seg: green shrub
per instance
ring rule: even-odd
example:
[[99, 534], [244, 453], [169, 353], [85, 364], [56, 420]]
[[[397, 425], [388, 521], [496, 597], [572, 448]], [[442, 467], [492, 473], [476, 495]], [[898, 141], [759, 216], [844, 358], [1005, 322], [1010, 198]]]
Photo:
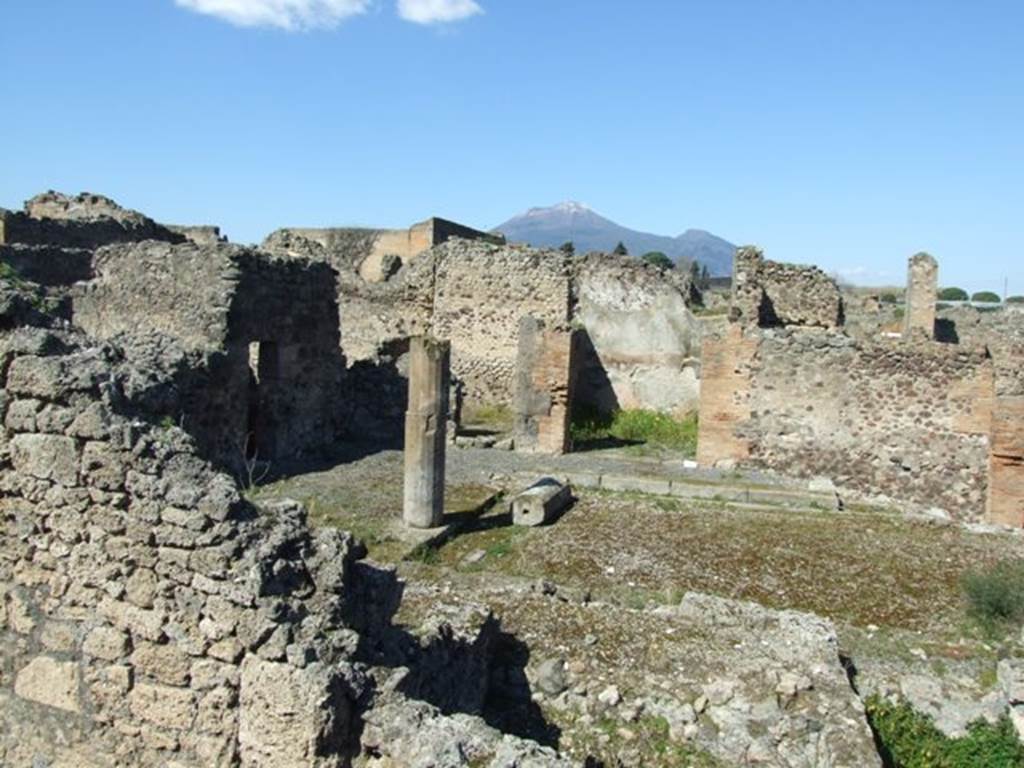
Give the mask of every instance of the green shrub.
[[673, 261], [664, 253], [659, 251], [652, 251], [644, 254], [639, 258], [643, 261], [661, 269], [673, 269], [675, 265]]
[[639, 443], [680, 451], [688, 458], [696, 455], [698, 424], [696, 412], [678, 420], [671, 415], [651, 410], [639, 409], [618, 410], [611, 414], [601, 414], [588, 409], [579, 409], [574, 413], [570, 426], [570, 436], [575, 446], [579, 446], [610, 439]]
[[961, 583], [967, 602], [968, 613], [984, 626], [990, 628], [1008, 624], [1015, 624], [1024, 621], [1024, 560], [1005, 560], [985, 568], [968, 571], [962, 578]]
[[1007, 298], [1005, 303], [1012, 304], [1024, 304], [1024, 296], [1020, 295], [1015, 295]]
[[988, 303], [1000, 303], [1001, 300], [998, 294], [990, 291], [975, 292], [971, 297], [971, 300], [975, 302]]
[[895, 703], [877, 696], [868, 697], [865, 704], [868, 717], [890, 765], [896, 768], [1019, 768], [1024, 765], [1024, 750], [1008, 717], [1004, 716], [994, 725], [981, 720], [970, 724], [966, 735], [960, 738], [949, 738], [936, 728], [931, 718], [917, 712], [908, 703]]
[[948, 287], [941, 289], [938, 293], [938, 299], [945, 301], [967, 301], [969, 297], [967, 292], [963, 289], [958, 287]]
[[22, 281], [19, 274], [12, 265], [4, 261], [0, 261], [0, 279], [9, 280], [19, 285]]
[[898, 303], [899, 299], [896, 293], [892, 292], [883, 292], [879, 298], [879, 302], [887, 304], [893, 304]]

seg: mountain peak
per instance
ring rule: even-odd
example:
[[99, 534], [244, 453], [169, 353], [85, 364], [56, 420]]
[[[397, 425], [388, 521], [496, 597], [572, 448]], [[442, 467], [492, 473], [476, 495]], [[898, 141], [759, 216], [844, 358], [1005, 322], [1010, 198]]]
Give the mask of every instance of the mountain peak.
[[533, 217], [546, 216], [554, 214], [570, 215], [572, 214], [593, 213], [593, 210], [586, 205], [576, 201], [563, 201], [551, 206], [545, 207], [532, 207], [522, 216], [527, 217]]
[[609, 252], [620, 242], [625, 244], [630, 253], [638, 256], [650, 251], [660, 251], [672, 258], [686, 263], [695, 260], [707, 266], [712, 275], [731, 275], [732, 258], [735, 246], [704, 230], [689, 229], [677, 238], [633, 230], [622, 226], [600, 215], [584, 204], [576, 201], [563, 201], [547, 207], [533, 207], [498, 226], [494, 230], [505, 235], [510, 242], [524, 242], [535, 246], [556, 247], [568, 241], [573, 242], [578, 252], [595, 251]]

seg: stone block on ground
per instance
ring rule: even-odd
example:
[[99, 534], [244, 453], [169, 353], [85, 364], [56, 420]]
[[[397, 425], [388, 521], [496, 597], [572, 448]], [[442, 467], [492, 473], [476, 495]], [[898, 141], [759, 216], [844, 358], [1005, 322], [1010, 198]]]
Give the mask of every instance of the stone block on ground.
[[539, 526], [551, 521], [572, 501], [571, 487], [561, 483], [553, 478], [547, 477], [538, 481], [514, 498], [511, 504], [512, 516], [514, 525]]

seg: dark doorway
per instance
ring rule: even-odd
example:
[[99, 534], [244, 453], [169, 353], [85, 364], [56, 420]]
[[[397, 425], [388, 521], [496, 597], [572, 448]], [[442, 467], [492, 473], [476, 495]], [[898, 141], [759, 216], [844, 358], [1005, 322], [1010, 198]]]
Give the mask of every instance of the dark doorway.
[[279, 358], [277, 344], [272, 341], [254, 341], [249, 344], [249, 386], [247, 432], [245, 446], [246, 459], [269, 459], [274, 453], [274, 424], [272, 407], [274, 387], [279, 376]]

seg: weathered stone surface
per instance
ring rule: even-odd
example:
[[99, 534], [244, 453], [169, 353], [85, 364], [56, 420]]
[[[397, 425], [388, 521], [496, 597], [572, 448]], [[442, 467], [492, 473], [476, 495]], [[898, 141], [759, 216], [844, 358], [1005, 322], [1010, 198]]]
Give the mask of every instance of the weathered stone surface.
[[935, 337], [936, 304], [938, 285], [938, 264], [932, 256], [923, 252], [914, 255], [909, 259], [904, 321], [904, 335], [909, 338], [915, 336], [930, 340]]
[[548, 327], [540, 320], [527, 316], [519, 322], [518, 353], [516, 363], [516, 386], [514, 396], [514, 440], [516, 449], [522, 451], [561, 454], [569, 449], [569, 421], [579, 353], [579, 337], [573, 329], [566, 327]]
[[66, 486], [75, 486], [78, 482], [78, 450], [74, 440], [67, 437], [37, 434], [18, 434], [10, 440], [11, 458], [15, 468], [19, 471], [40, 479], [52, 480]]
[[291, 766], [340, 766], [345, 743], [351, 736], [351, 708], [341, 676], [316, 663], [303, 669], [247, 656], [241, 667], [239, 742], [242, 765], [266, 768], [287, 768]]
[[841, 326], [843, 317], [842, 299], [837, 284], [817, 267], [806, 267], [767, 261], [757, 247], [747, 246], [738, 249], [735, 255], [733, 269], [731, 318], [748, 327], [813, 326], [829, 329]]
[[130, 711], [138, 718], [164, 728], [183, 730], [190, 728], [195, 716], [196, 706], [194, 694], [186, 689], [140, 682], [136, 684], [129, 695]]
[[572, 492], [569, 486], [563, 484], [552, 478], [543, 478], [512, 499], [511, 508], [514, 525], [538, 526], [550, 521], [564, 509], [572, 500]]
[[410, 341], [410, 380], [404, 451], [404, 489], [403, 518], [408, 525], [420, 528], [430, 528], [440, 526], [443, 517], [446, 429], [448, 411], [450, 346], [446, 343], [423, 337], [416, 337]]
[[142, 642], [137, 644], [130, 658], [131, 663], [135, 666], [136, 672], [164, 684], [179, 686], [187, 684], [189, 678], [191, 663], [189, 657], [174, 644], [156, 644], [149, 642]]
[[47, 656], [37, 656], [17, 673], [14, 685], [14, 692], [20, 697], [55, 708], [72, 712], [80, 712], [79, 691], [80, 679], [78, 667], [74, 662], [62, 662]]

